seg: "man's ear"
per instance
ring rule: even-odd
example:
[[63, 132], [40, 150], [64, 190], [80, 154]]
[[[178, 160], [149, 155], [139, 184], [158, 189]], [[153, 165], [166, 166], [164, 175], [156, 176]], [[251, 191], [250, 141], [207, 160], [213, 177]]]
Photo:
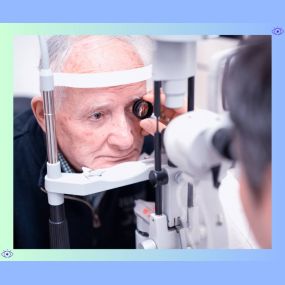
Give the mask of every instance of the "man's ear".
[[35, 117], [38, 123], [44, 132], [45, 132], [45, 124], [44, 115], [43, 100], [41, 96], [35, 96], [37, 97], [33, 97], [31, 101], [31, 107]]

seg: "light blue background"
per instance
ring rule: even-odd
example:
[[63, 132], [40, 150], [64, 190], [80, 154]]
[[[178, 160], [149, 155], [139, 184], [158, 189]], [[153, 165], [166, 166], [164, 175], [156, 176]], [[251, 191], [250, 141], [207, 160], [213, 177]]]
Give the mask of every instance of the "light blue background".
[[54, 262], [18, 262], [1, 264], [1, 284], [39, 284], [43, 285], [62, 284], [98, 284], [102, 285], [109, 284], [130, 284], [134, 285], [138, 284], [147, 285], [154, 284], [158, 285], [171, 284], [175, 285], [212, 284], [244, 285], [247, 284], [284, 284], [284, 265], [283, 270], [275, 264], [267, 262], [202, 262], [198, 263], [190, 262], [138, 262], [134, 263], [128, 262]]
[[282, 0], [261, 1], [253, 0], [192, 0], [146, 0], [142, 1], [126, 0], [105, 0], [101, 1], [87, 0], [73, 1], [75, 0], [56, 0], [42, 1], [36, 0], [16, 1], [2, 0], [0, 13], [2, 21], [15, 22], [245, 22], [257, 22], [281, 24], [280, 21], [284, 21], [284, 4]]
[[[285, 36], [274, 37], [273, 44], [273, 183], [273, 249], [268, 260], [261, 259], [256, 261], [198, 262], [69, 262], [62, 263], [58, 262], [51, 263], [45, 262], [0, 262], [0, 284], [108, 284], [112, 283], [137, 284], [227, 284], [285, 284], [284, 243], [285, 239], [284, 230], [284, 203], [285, 199], [283, 182], [284, 170], [284, 110], [284, 72], [282, 68], [284, 64]], [[285, 30], [285, 15], [282, 1], [269, 1], [263, 5], [260, 1], [223, 1], [182, 1], [163, 1], [159, 0], [147, 1], [79, 1], [76, 5], [69, 1], [38, 1], [9, 1], [1, 4], [0, 15], [0, 21], [17, 22], [197, 22], [202, 22], [261, 23], [272, 24], [272, 28], [280, 25]]]

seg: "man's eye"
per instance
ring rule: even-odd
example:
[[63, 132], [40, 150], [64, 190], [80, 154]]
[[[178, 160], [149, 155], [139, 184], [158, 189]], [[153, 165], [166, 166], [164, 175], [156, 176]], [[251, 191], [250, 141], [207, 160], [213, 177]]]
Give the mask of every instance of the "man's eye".
[[103, 113], [101, 112], [96, 112], [92, 114], [92, 119], [97, 120], [98, 120], [102, 119], [103, 115]]

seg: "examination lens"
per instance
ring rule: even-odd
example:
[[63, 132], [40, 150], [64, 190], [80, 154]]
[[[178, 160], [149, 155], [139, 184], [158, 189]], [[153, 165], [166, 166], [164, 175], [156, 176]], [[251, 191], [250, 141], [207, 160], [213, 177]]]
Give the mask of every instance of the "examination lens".
[[133, 105], [133, 111], [134, 115], [140, 119], [144, 119], [149, 117], [152, 115], [153, 111], [153, 105], [149, 102], [146, 101], [142, 99], [139, 99], [135, 101]]

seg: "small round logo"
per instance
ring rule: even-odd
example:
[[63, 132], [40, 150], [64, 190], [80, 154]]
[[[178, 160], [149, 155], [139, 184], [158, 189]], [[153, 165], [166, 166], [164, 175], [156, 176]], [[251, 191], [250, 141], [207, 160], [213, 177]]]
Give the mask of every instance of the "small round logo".
[[13, 256], [13, 254], [11, 250], [4, 250], [1, 255], [5, 258], [9, 258]]
[[280, 27], [275, 27], [272, 31], [273, 34], [276, 35], [280, 35], [284, 33], [284, 30]]

